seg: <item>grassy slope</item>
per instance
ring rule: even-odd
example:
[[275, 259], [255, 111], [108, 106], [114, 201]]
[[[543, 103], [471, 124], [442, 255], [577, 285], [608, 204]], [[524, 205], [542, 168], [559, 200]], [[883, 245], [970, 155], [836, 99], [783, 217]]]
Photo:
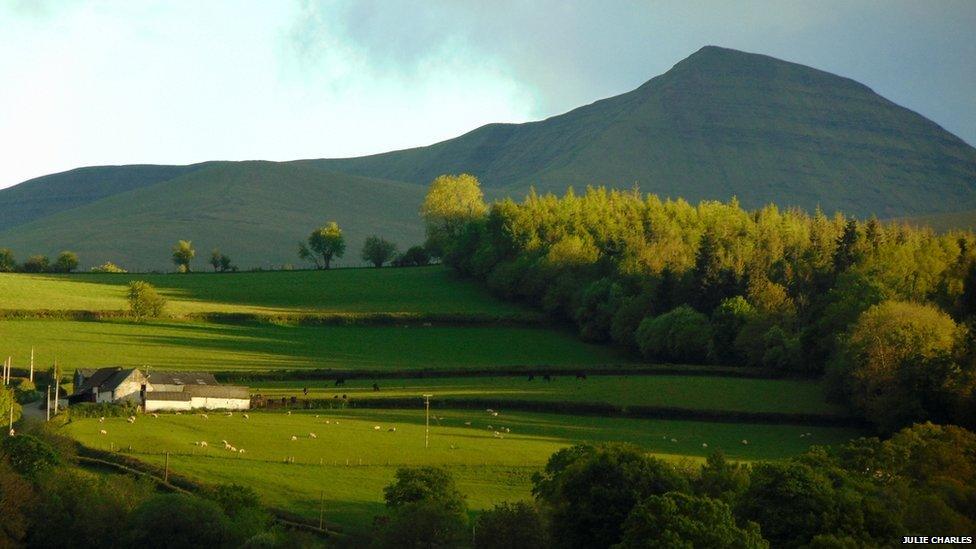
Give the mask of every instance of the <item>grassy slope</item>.
[[369, 234], [379, 234], [405, 247], [423, 240], [417, 212], [425, 189], [421, 186], [333, 173], [304, 162], [280, 163], [265, 162], [219, 162], [166, 182], [132, 190], [0, 232], [0, 242], [25, 256], [29, 253], [55, 254], [64, 248], [78, 252], [84, 267], [111, 260], [132, 270], [171, 269], [170, 248], [179, 238], [193, 241], [197, 250], [196, 268], [203, 269], [213, 248], [219, 248], [242, 267], [300, 264], [296, 254], [297, 244], [314, 228], [334, 219], [347, 233], [347, 254], [342, 264], [359, 265], [362, 243]]
[[352, 398], [375, 398], [412, 397], [425, 393], [434, 394], [437, 399], [468, 398], [496, 398], [510, 400], [605, 403], [621, 406], [669, 406], [693, 409], [715, 409], [754, 412], [810, 413], [819, 414], [844, 414], [843, 408], [825, 402], [822, 385], [817, 381], [675, 376], [594, 376], [582, 382], [566, 375], [547, 383], [540, 378], [528, 383], [525, 377], [408, 379], [377, 380], [381, 390], [375, 393], [372, 388], [373, 380], [348, 380], [340, 388], [326, 382], [260, 382], [252, 384], [252, 390], [268, 397], [293, 396], [303, 398], [303, 388], [309, 388], [308, 397], [326, 399], [345, 394]]
[[127, 308], [126, 293], [129, 280], [144, 280], [156, 286], [169, 301], [168, 312], [175, 314], [199, 312], [393, 312], [503, 315], [523, 313], [526, 309], [491, 298], [473, 282], [457, 279], [443, 266], [403, 269], [347, 269], [323, 271], [265, 272], [224, 274], [202, 273], [187, 275], [110, 274], [50, 275], [0, 274], [0, 309], [51, 309], [118, 310]]
[[27, 364], [31, 347], [35, 347], [37, 364], [50, 364], [55, 358], [67, 372], [76, 368], [115, 365], [140, 366], [180, 370], [246, 370], [265, 371], [278, 368], [325, 368], [381, 370], [455, 368], [482, 368], [529, 365], [583, 366], [627, 362], [627, 356], [609, 347], [582, 343], [571, 333], [542, 328], [499, 327], [287, 326], [263, 323], [223, 324], [196, 322], [164, 322], [140, 323], [117, 321], [89, 322], [50, 320], [16, 320], [0, 322], [0, 337], [5, 355], [12, 355], [16, 368]]
[[[382, 513], [382, 487], [389, 483], [397, 466], [431, 464], [446, 466], [454, 472], [474, 509], [481, 509], [501, 500], [529, 499], [530, 473], [543, 465], [554, 450], [582, 441], [630, 441], [668, 459], [700, 458], [719, 448], [735, 459], [777, 458], [800, 452], [812, 444], [844, 442], [858, 433], [844, 429], [595, 418], [516, 413], [490, 418], [478, 412], [436, 412], [442, 419], [433, 423], [430, 450], [423, 447], [423, 411], [417, 410], [361, 410], [295, 414], [253, 413], [250, 420], [211, 413], [210, 419], [190, 415], [143, 417], [130, 426], [121, 418], [108, 418], [103, 425], [93, 419], [72, 421], [65, 430], [88, 445], [100, 448], [132, 448], [138, 457], [161, 463], [163, 452], [172, 452], [171, 468], [210, 481], [241, 482], [255, 487], [272, 504], [282, 506], [310, 517], [317, 516], [318, 498], [324, 490], [329, 519], [354, 530], [367, 527], [373, 515]], [[500, 439], [494, 438], [486, 425], [510, 427], [511, 433]], [[243, 456], [221, 450], [221, 439], [247, 451]], [[203, 439], [209, 442], [211, 448], [202, 451], [192, 443]], [[285, 457], [294, 457], [295, 465], [284, 465]], [[318, 434], [318, 439], [308, 438], [309, 431]], [[395, 434], [386, 430], [396, 426]]]

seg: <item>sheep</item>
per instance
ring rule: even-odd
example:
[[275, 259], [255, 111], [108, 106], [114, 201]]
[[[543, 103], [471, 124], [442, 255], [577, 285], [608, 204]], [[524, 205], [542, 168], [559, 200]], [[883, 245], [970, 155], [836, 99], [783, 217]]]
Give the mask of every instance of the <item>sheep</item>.
[[290, 437], [292, 441], [297, 441], [298, 439], [298, 437], [294, 435]]
[[493, 436], [496, 438], [503, 438], [503, 436], [498, 431], [494, 431]]
[[244, 454], [245, 453], [245, 449], [242, 448], [238, 450], [239, 455], [240, 454]]
[[102, 423], [105, 421], [105, 417], [103, 415], [101, 418], [100, 416], [99, 422]]
[[496, 417], [500, 414], [497, 411], [496, 412], [492, 412], [491, 415], [492, 417]]
[[103, 429], [101, 429], [100, 432], [101, 435], [107, 435], [107, 431]]
[[388, 429], [388, 432], [396, 432], [396, 427], [393, 427]]
[[128, 420], [133, 421], [137, 420], [135, 419], [137, 418], [133, 415], [134, 416], [130, 416], [129, 415]]
[[200, 446], [205, 448], [208, 447], [208, 443], [205, 441], [200, 441]]
[[160, 416], [156, 413], [153, 413], [151, 414], [153, 418], [157, 418]]
[[228, 441], [226, 440], [221, 440], [222, 444], [226, 445], [224, 446], [228, 445]]
[[180, 411], [176, 411], [175, 414], [176, 415], [182, 415]]
[[135, 420], [134, 418], [130, 418], [126, 421], [130, 424], [134, 424]]
[[331, 424], [330, 420], [326, 420], [325, 423], [326, 424]]
[[706, 443], [702, 443], [702, 448], [708, 448], [708, 444]]
[[374, 431], [377, 431], [381, 430], [381, 426], [377, 425], [374, 425], [373, 428]]
[[237, 453], [237, 448], [233, 446], [232, 445], [229, 449], [229, 451], [233, 453]]
[[225, 450], [229, 450], [233, 447], [230, 444], [225, 442], [224, 444], [224, 448]]
[[233, 413], [229, 411], [225, 413], [227, 417], [232, 417], [233, 415]]
[[465, 420], [464, 425], [469, 426], [473, 425], [471, 421], [466, 421]]
[[490, 408], [485, 411], [489, 414], [491, 414], [495, 411], [494, 410]]
[[749, 441], [745, 439], [742, 439], [741, 442], [742, 445], [748, 445], [749, 443]]
[[204, 419], [209, 419], [209, 418], [208, 414], [203, 413], [199, 415]]
[[494, 430], [494, 427], [492, 425], [488, 425], [487, 428], [489, 430]]
[[671, 437], [670, 442], [675, 443], [677, 442], [677, 439], [676, 438], [672, 438]]
[[506, 433], [510, 433], [510, 428], [506, 427], [503, 429]]
[[317, 435], [313, 432], [309, 432], [308, 434], [310, 438], [315, 439], [317, 439]]
[[248, 420], [249, 418], [249, 414], [245, 414], [247, 413], [243, 414], [243, 418], [244, 420]]
[[292, 412], [290, 410], [285, 413], [290, 416]]

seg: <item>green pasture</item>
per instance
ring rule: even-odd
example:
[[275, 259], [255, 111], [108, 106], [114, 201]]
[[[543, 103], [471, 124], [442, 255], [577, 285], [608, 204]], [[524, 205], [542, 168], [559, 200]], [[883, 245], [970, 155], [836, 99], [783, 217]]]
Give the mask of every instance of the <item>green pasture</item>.
[[386, 370], [453, 368], [481, 368], [528, 365], [583, 366], [627, 362], [627, 355], [611, 347], [584, 343], [568, 332], [538, 327], [470, 326], [466, 327], [380, 326], [295, 326], [256, 322], [236, 324], [168, 321], [145, 322], [113, 321], [10, 320], [0, 322], [0, 356], [12, 355], [15, 367], [22, 368], [28, 364], [31, 346], [35, 349], [35, 363], [47, 368], [55, 359], [69, 372], [77, 368], [115, 365], [151, 367], [176, 370], [241, 370], [264, 371], [285, 368], [324, 368]]
[[0, 309], [35, 310], [41, 309], [106, 311], [127, 309], [126, 293], [128, 283], [133, 280], [144, 280], [156, 286], [169, 301], [167, 312], [173, 314], [212, 312], [275, 313], [367, 313], [390, 312], [457, 314], [508, 315], [529, 312], [524, 308], [492, 298], [473, 282], [457, 279], [442, 265], [416, 268], [342, 269], [326, 271], [302, 271], [170, 274], [98, 274], [82, 273], [69, 275], [0, 273]]
[[[324, 497], [327, 520], [353, 530], [367, 528], [373, 516], [382, 512], [382, 488], [390, 482], [396, 469], [402, 466], [439, 465], [449, 468], [456, 476], [474, 511], [501, 501], [530, 498], [531, 473], [543, 466], [554, 450], [584, 441], [623, 441], [635, 443], [651, 453], [670, 460], [687, 461], [689, 466], [719, 448], [734, 460], [778, 459], [804, 451], [811, 445], [841, 443], [861, 434], [850, 429], [787, 426], [604, 418], [499, 411], [498, 417], [481, 411], [432, 411], [430, 447], [424, 448], [424, 413], [419, 401], [416, 410], [343, 410], [293, 413], [251, 412], [249, 420], [236, 412], [229, 417], [223, 413], [141, 416], [131, 425], [124, 418], [76, 419], [64, 427], [65, 432], [90, 447], [120, 450], [159, 465], [168, 451], [172, 470], [208, 482], [236, 482], [251, 486], [261, 493], [266, 502], [312, 518], [317, 517], [320, 498]], [[224, 450], [222, 439], [245, 453]], [[207, 441], [207, 449], [193, 443]]]
[[379, 392], [373, 390], [374, 380], [352, 378], [337, 388], [332, 382], [320, 381], [255, 382], [251, 384], [252, 391], [271, 398], [295, 396], [306, 399], [302, 389], [308, 388], [307, 398], [328, 399], [343, 395], [356, 399], [407, 397], [428, 393], [434, 394], [438, 399], [493, 398], [501, 400], [522, 400], [558, 402], [603, 403], [619, 406], [665, 406], [692, 409], [844, 415], [844, 408], [825, 401], [822, 384], [819, 380], [791, 380], [669, 375], [629, 376], [590, 375], [586, 380], [578, 380], [571, 376], [556, 376], [548, 383], [538, 376], [531, 382], [525, 377], [490, 377], [403, 379], [378, 379]]

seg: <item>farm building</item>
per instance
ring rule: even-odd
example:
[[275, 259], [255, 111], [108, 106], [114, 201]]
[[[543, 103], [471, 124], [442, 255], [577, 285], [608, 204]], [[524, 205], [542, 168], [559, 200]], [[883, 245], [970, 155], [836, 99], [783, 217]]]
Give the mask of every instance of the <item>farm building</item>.
[[134, 402], [143, 407], [145, 411], [205, 409], [248, 409], [250, 405], [250, 395], [247, 387], [224, 385], [219, 384], [212, 374], [200, 372], [146, 372], [133, 368], [109, 367], [95, 370], [77, 369], [74, 377], [75, 391], [69, 398], [70, 403], [89, 402]]

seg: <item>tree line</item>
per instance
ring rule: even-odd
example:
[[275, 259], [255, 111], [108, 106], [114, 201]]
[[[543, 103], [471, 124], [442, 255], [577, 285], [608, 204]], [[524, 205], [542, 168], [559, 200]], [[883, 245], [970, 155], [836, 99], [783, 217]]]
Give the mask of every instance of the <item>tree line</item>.
[[441, 176], [432, 183], [421, 211], [427, 229], [427, 248], [460, 274], [481, 280], [492, 292], [504, 298], [526, 302], [575, 323], [582, 339], [630, 347], [648, 360], [687, 363], [714, 363], [755, 367], [787, 375], [826, 375], [832, 393], [886, 432], [924, 419], [973, 426], [976, 353], [970, 326], [976, 313], [976, 237], [970, 232], [939, 233], [906, 225], [815, 213], [771, 206], [748, 212], [736, 202], [703, 201], [697, 205], [629, 191], [590, 188], [581, 196], [570, 190], [562, 197], [532, 193], [521, 202], [507, 199], [486, 205], [476, 177]]
[[749, 464], [730, 462], [720, 451], [709, 456], [703, 466], [678, 464], [649, 456], [643, 449], [627, 444], [582, 444], [557, 451], [532, 479], [533, 500], [501, 503], [481, 513], [473, 523], [469, 522], [465, 499], [446, 470], [430, 467], [400, 469], [384, 492], [388, 514], [380, 519], [376, 544], [380, 547], [462, 547], [471, 545], [476, 549], [601, 548], [630, 549], [669, 548], [833, 548], [884, 547], [900, 544], [903, 537], [927, 533], [970, 538], [976, 525], [976, 435], [960, 427], [928, 424], [907, 428], [887, 440], [860, 439], [838, 447], [815, 447], [805, 453], [787, 460]]
[[0, 272], [48, 273], [69, 273], [77, 269], [79, 261], [76, 253], [69, 251], [61, 251], [53, 262], [48, 256], [39, 254], [29, 256], [23, 263], [18, 263], [12, 250], [8, 248], [0, 248]]

